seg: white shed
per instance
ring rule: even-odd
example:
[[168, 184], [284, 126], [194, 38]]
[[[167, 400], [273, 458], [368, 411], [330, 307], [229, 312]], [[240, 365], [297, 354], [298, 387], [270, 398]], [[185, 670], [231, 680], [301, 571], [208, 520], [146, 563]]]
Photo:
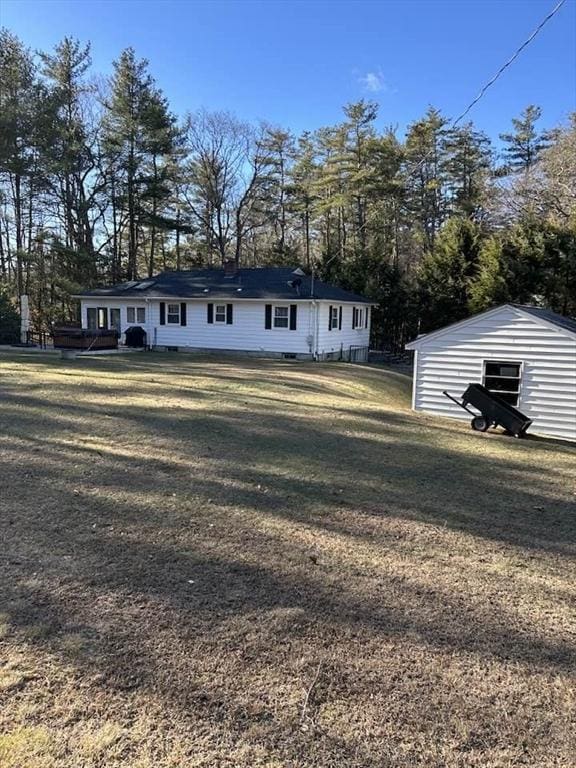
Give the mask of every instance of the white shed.
[[532, 420], [531, 432], [563, 439], [576, 440], [576, 321], [539, 307], [506, 304], [421, 337], [406, 346], [415, 352], [413, 383], [413, 409], [448, 417], [470, 419], [469, 415], [443, 395], [444, 389], [459, 398], [469, 383], [480, 383], [515, 406]]

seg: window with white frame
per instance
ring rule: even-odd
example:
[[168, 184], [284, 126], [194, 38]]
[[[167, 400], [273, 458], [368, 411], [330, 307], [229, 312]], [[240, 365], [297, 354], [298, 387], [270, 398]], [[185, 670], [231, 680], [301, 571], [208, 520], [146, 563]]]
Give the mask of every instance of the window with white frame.
[[176, 303], [168, 303], [166, 306], [166, 322], [169, 324], [180, 324], [180, 304]]
[[215, 305], [214, 310], [214, 318], [215, 322], [220, 323], [226, 323], [226, 305]]
[[146, 311], [145, 307], [138, 307], [129, 306], [127, 309], [127, 323], [133, 323], [137, 322], [142, 324], [146, 322]]
[[352, 329], [364, 328], [364, 308], [354, 307], [353, 312]]
[[274, 309], [274, 323], [273, 321], [274, 328], [289, 328], [289, 310], [288, 306], [275, 306]]
[[331, 306], [330, 311], [331, 312], [330, 319], [330, 330], [339, 329], [339, 307], [335, 306]]
[[483, 384], [488, 390], [513, 406], [517, 406], [519, 397], [521, 381], [521, 363], [517, 362], [499, 361], [484, 361]]

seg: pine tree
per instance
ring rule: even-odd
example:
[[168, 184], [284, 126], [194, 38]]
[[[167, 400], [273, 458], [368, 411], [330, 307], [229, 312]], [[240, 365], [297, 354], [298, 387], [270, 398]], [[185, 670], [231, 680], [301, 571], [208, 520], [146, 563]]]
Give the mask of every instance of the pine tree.
[[20, 317], [13, 304], [6, 290], [0, 285], [0, 344], [12, 344], [20, 341]]
[[433, 248], [437, 232], [447, 216], [447, 206], [445, 192], [445, 152], [446, 120], [439, 111], [431, 107], [423, 118], [409, 126], [405, 142], [406, 180], [406, 206], [408, 218], [417, 223], [420, 247], [427, 251]]
[[288, 240], [289, 232], [289, 187], [290, 171], [295, 155], [295, 147], [294, 138], [290, 132], [277, 128], [264, 126], [260, 150], [268, 171], [265, 183], [269, 218], [274, 234], [272, 253], [281, 262], [292, 255]]
[[506, 159], [506, 169], [510, 172], [528, 172], [535, 164], [544, 150], [550, 145], [551, 133], [537, 130], [536, 124], [541, 117], [541, 108], [530, 104], [522, 112], [520, 117], [512, 119], [514, 131], [510, 133], [505, 133], [500, 135], [501, 140], [505, 143], [504, 155]]
[[139, 205], [139, 216], [141, 223], [148, 224], [150, 241], [148, 261], [148, 276], [153, 276], [155, 269], [157, 232], [174, 229], [180, 224], [170, 219], [165, 208], [173, 192], [178, 173], [177, 155], [182, 145], [183, 137], [176, 124], [176, 119], [169, 110], [168, 104], [161, 92], [152, 88], [143, 113], [143, 131], [142, 148], [144, 157], [141, 178], [141, 189]]
[[446, 176], [446, 184], [448, 195], [448, 205], [452, 215], [460, 215], [480, 220], [484, 219], [489, 201], [488, 191], [491, 162], [490, 142], [486, 135], [473, 129], [472, 123], [448, 130], [445, 136], [443, 149], [446, 154], [443, 168]]
[[470, 285], [469, 294], [469, 310], [473, 313], [483, 311], [493, 306], [509, 302], [511, 298], [506, 282], [503, 262], [502, 243], [501, 239], [497, 234], [487, 238], [481, 247], [478, 258], [478, 267], [476, 275]]
[[94, 242], [94, 221], [99, 213], [93, 192], [92, 176], [97, 166], [96, 127], [88, 123], [86, 102], [92, 92], [84, 78], [91, 64], [90, 47], [70, 38], [66, 38], [55, 47], [54, 54], [41, 53], [43, 65], [42, 72], [48, 83], [51, 126], [44, 136], [43, 161], [49, 195], [58, 207], [64, 235], [57, 234], [57, 240], [61, 242], [57, 249], [62, 257], [61, 278], [75, 281], [77, 287], [94, 284], [96, 277], [96, 256]]
[[302, 261], [309, 270], [312, 264], [312, 237], [311, 232], [316, 213], [316, 201], [315, 187], [318, 171], [316, 160], [316, 150], [313, 135], [306, 131], [298, 140], [293, 164], [290, 170], [290, 176], [287, 191], [289, 210], [299, 218], [302, 232]]
[[422, 330], [427, 331], [446, 325], [466, 317], [469, 313], [471, 296], [471, 288], [477, 277], [482, 243], [482, 231], [479, 225], [468, 219], [454, 217], [446, 222], [437, 236], [434, 249], [425, 255], [419, 270], [419, 280], [421, 295], [421, 308]]
[[116, 188], [115, 194], [126, 217], [128, 236], [128, 252], [127, 273], [128, 279], [136, 279], [138, 271], [139, 228], [141, 208], [140, 204], [144, 181], [148, 134], [147, 118], [150, 114], [152, 100], [155, 93], [154, 81], [148, 71], [148, 61], [137, 60], [134, 50], [128, 47], [113, 65], [114, 69], [111, 85], [111, 96], [106, 105], [106, 113], [104, 121], [104, 147], [112, 165]]
[[[5, 29], [0, 29], [0, 179], [6, 181], [6, 196], [9, 200], [13, 217], [13, 238], [15, 265], [15, 285], [17, 293], [21, 294], [27, 289], [34, 224], [33, 216], [37, 209], [35, 197], [41, 184], [41, 177], [38, 171], [38, 148], [40, 128], [44, 114], [45, 95], [37, 77], [37, 70], [31, 53], [16, 36]], [[8, 238], [6, 252], [11, 255], [10, 238]]]

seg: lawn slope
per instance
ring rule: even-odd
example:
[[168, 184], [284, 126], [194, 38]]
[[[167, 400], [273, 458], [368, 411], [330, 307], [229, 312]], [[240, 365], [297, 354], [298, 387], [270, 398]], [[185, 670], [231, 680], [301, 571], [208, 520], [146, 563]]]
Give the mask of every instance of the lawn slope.
[[0, 355], [0, 765], [4, 768], [189, 768], [287, 768], [405, 766], [456, 768], [566, 767], [573, 764], [575, 743], [576, 449], [568, 444], [476, 434], [466, 425], [414, 414], [409, 409], [409, 382], [403, 375], [364, 366], [208, 359], [156, 354], [62, 361], [53, 356]]

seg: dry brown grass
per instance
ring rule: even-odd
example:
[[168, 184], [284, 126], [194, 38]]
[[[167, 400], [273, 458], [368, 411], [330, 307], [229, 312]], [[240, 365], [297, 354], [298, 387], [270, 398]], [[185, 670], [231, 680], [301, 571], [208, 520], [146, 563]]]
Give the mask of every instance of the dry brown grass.
[[429, 768], [573, 767], [575, 750], [576, 447], [472, 433], [467, 426], [410, 413], [407, 380], [398, 374], [364, 367], [200, 359], [153, 355], [65, 362], [42, 356], [5, 355], [0, 358], [0, 532], [0, 765], [4, 768], [192, 768], [282, 768], [419, 766]]

